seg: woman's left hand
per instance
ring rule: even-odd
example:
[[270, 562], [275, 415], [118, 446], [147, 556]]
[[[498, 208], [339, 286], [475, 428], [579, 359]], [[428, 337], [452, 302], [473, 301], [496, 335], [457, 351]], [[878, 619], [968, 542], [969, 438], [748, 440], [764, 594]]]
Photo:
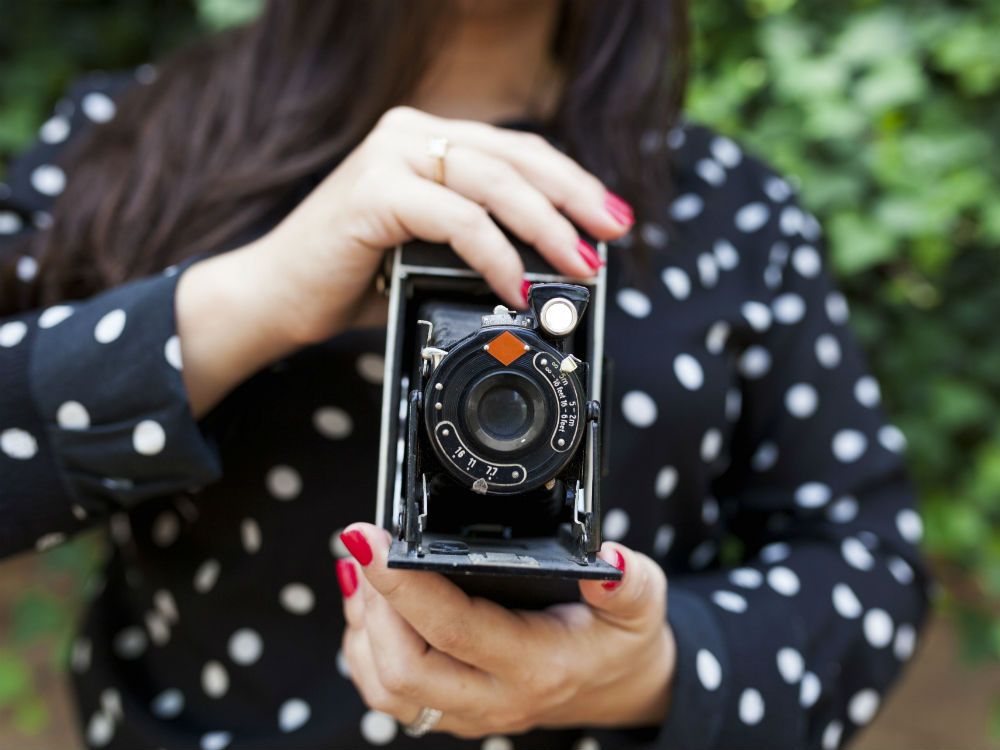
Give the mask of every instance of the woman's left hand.
[[666, 577], [650, 558], [614, 543], [605, 543], [599, 556], [625, 572], [622, 582], [607, 589], [601, 581], [581, 581], [582, 603], [564, 604], [533, 612], [509, 610], [485, 599], [471, 598], [440, 574], [386, 568], [389, 533], [372, 525], [358, 523], [347, 528], [341, 538], [356, 560], [340, 560], [337, 573], [343, 590], [346, 621], [343, 648], [351, 678], [368, 706], [407, 724], [414, 721], [424, 706], [444, 712], [435, 729], [463, 737], [522, 732], [536, 727], [656, 725], [666, 716], [675, 661], [675, 643], [666, 619]]

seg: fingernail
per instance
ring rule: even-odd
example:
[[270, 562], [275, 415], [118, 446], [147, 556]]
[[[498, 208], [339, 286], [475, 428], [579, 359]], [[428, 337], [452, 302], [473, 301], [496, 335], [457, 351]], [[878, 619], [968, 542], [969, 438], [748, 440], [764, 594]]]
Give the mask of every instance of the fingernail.
[[358, 584], [357, 573], [352, 563], [345, 559], [338, 559], [336, 565], [336, 571], [338, 583], [345, 598], [351, 597], [357, 589]]
[[[616, 558], [613, 565], [624, 574], [625, 570], [625, 560], [620, 551], [616, 550], [615, 551]], [[602, 583], [602, 587], [607, 590], [612, 590], [621, 585], [621, 580], [617, 581], [606, 581]]]
[[604, 204], [606, 209], [615, 221], [624, 226], [631, 226], [634, 222], [634, 212], [631, 206], [621, 198], [608, 190], [606, 194]]
[[344, 545], [356, 560], [363, 566], [367, 566], [373, 560], [373, 555], [372, 550], [367, 540], [359, 530], [350, 530], [341, 533], [340, 538]]
[[579, 239], [577, 245], [578, 252], [593, 272], [597, 270], [604, 264], [595, 249], [584, 240]]
[[522, 297], [525, 307], [529, 306], [528, 305], [528, 296], [532, 283], [525, 279], [522, 282], [521, 289], [521, 293]]

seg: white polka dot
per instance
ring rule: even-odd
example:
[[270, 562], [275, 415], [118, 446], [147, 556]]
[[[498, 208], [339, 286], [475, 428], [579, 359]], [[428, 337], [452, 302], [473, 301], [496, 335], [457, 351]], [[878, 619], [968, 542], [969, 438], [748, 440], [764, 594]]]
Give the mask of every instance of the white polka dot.
[[727, 390], [724, 409], [727, 420], [731, 422], [735, 422], [740, 418], [742, 407], [742, 393], [737, 387], [733, 387]]
[[309, 721], [311, 714], [311, 709], [308, 703], [301, 699], [293, 698], [283, 703], [279, 710], [278, 724], [282, 732], [289, 733], [299, 729]]
[[604, 517], [602, 527], [602, 533], [605, 538], [614, 541], [623, 539], [629, 530], [630, 522], [628, 514], [624, 510], [615, 508], [608, 511]]
[[105, 344], [115, 341], [121, 334], [124, 329], [127, 319], [127, 315], [123, 309], [116, 309], [107, 313], [100, 319], [95, 327], [94, 332], [95, 339], [100, 343]]
[[302, 481], [298, 472], [290, 466], [284, 465], [274, 466], [266, 475], [266, 486], [271, 495], [279, 500], [285, 501], [292, 500], [298, 497], [302, 489]]
[[572, 750], [601, 750], [601, 747], [597, 739], [590, 737], [581, 737], [573, 746]]
[[861, 616], [861, 603], [851, 587], [844, 583], [839, 583], [833, 587], [833, 608], [837, 610], [837, 614], [848, 620], [854, 620]]
[[712, 653], [705, 649], [700, 649], [696, 655], [696, 669], [699, 680], [705, 689], [711, 691], [715, 691], [720, 686], [722, 679], [722, 672], [720, 663]]
[[789, 388], [785, 396], [785, 406], [792, 416], [802, 419], [808, 418], [814, 414], [818, 405], [818, 394], [813, 386], [803, 383], [798, 383]]
[[863, 620], [863, 628], [866, 639], [873, 648], [883, 648], [891, 642], [893, 635], [893, 622], [888, 613], [881, 609], [875, 607], [866, 613]]
[[156, 518], [153, 523], [151, 531], [152, 539], [157, 546], [165, 548], [169, 546], [175, 542], [179, 534], [180, 528], [180, 524], [176, 514], [168, 510], [160, 513]]
[[152, 643], [157, 646], [164, 646], [169, 642], [171, 635], [170, 626], [165, 617], [154, 610], [150, 610], [145, 614], [144, 619]]
[[41, 552], [52, 548], [64, 542], [66, 538], [66, 534], [59, 532], [51, 532], [37, 539], [35, 543], [35, 549]]
[[848, 564], [856, 569], [864, 571], [871, 570], [874, 565], [874, 559], [871, 554], [862, 542], [856, 538], [852, 537], [848, 537], [843, 540], [841, 544], [841, 552], [843, 557]]
[[181, 342], [176, 334], [167, 339], [164, 348], [164, 356], [170, 366], [179, 371], [183, 368]]
[[768, 306], [760, 302], [751, 300], [744, 303], [741, 307], [741, 312], [746, 320], [754, 330], [760, 333], [765, 331], [770, 327], [772, 320], [772, 315]]
[[346, 657], [341, 649], [338, 649], [336, 656], [336, 666], [339, 674], [345, 679], [350, 679], [350, 669]]
[[704, 203], [702, 198], [698, 194], [689, 193], [678, 197], [671, 203], [670, 212], [672, 218], [677, 221], [686, 221], [695, 218], [702, 212]]
[[201, 684], [205, 694], [212, 698], [220, 698], [226, 694], [229, 687], [229, 676], [227, 671], [221, 663], [213, 660], [205, 664], [202, 670], [201, 677]]
[[877, 692], [872, 689], [865, 689], [855, 694], [851, 699], [848, 705], [848, 715], [851, 721], [858, 726], [862, 726], [868, 723], [873, 719], [879, 708], [880, 700]]
[[101, 92], [91, 92], [84, 96], [81, 102], [81, 108], [86, 117], [97, 123], [103, 123], [109, 121], [114, 117], [116, 110], [114, 102], [105, 94]]
[[174, 598], [168, 590], [160, 589], [153, 594], [154, 607], [170, 622], [177, 622], [179, 619], [179, 615]]
[[841, 325], [846, 323], [849, 317], [849, 308], [845, 297], [839, 292], [834, 291], [828, 294], [825, 301], [825, 305], [828, 318], [833, 323], [837, 325]]
[[803, 508], [812, 509], [820, 507], [828, 503], [832, 494], [830, 487], [825, 484], [817, 482], [810, 482], [802, 485], [795, 491], [795, 501], [798, 506]]
[[800, 684], [799, 701], [801, 707], [807, 709], [813, 706], [820, 696], [821, 690], [821, 684], [817, 676], [811, 672], [806, 672], [803, 676], [802, 680]]
[[893, 651], [896, 658], [902, 661], [908, 660], [912, 655], [915, 649], [916, 643], [916, 630], [912, 625], [906, 624], [902, 624], [897, 629], [896, 635], [893, 647]]
[[171, 688], [163, 691], [154, 698], [151, 704], [151, 709], [154, 715], [162, 719], [169, 719], [174, 718], [182, 712], [185, 704], [185, 700], [183, 694], [179, 689]]
[[799, 651], [793, 648], [785, 647], [778, 651], [776, 657], [777, 668], [784, 681], [789, 684], [795, 684], [802, 678], [804, 671], [804, 661]]
[[45, 143], [52, 144], [60, 143], [65, 140], [68, 136], [71, 130], [70, 122], [65, 116], [59, 115], [55, 115], [45, 122], [41, 127], [39, 131], [39, 139]]
[[40, 210], [32, 213], [31, 219], [33, 225], [36, 229], [43, 230], [49, 229], [53, 224], [53, 219], [51, 213]]
[[254, 554], [260, 550], [262, 539], [261, 529], [258, 523], [252, 518], [246, 518], [241, 522], [240, 529], [241, 542], [244, 549], [248, 554]]
[[9, 457], [13, 459], [26, 460], [33, 458], [38, 450], [38, 444], [36, 438], [25, 430], [18, 428], [9, 428], [0, 433], [0, 450]]
[[713, 186], [718, 187], [725, 183], [726, 177], [726, 172], [720, 164], [712, 159], [704, 158], [698, 161], [695, 166], [696, 173], [707, 183]]
[[883, 425], [879, 430], [877, 436], [880, 444], [886, 449], [895, 453], [904, 453], [907, 443], [905, 436], [899, 428], [893, 425]]
[[689, 565], [696, 570], [701, 570], [708, 566], [714, 559], [717, 553], [717, 545], [713, 540], [707, 539], [696, 546], [692, 551], [689, 558]]
[[116, 545], [122, 547], [128, 544], [132, 539], [131, 524], [128, 515], [123, 512], [119, 512], [112, 515], [109, 520], [109, 531], [112, 538]]
[[771, 355], [763, 346], [755, 345], [747, 348], [740, 357], [738, 364], [739, 372], [747, 379], [758, 379], [766, 375], [770, 368], [771, 364]]
[[818, 251], [813, 247], [809, 245], [801, 245], [792, 252], [791, 259], [791, 263], [793, 267], [798, 273], [804, 277], [811, 278], [816, 276], [820, 273], [822, 266], [822, 260]]
[[0, 235], [11, 235], [20, 231], [23, 227], [23, 223], [19, 215], [12, 211], [4, 210], [0, 210]]
[[649, 395], [642, 391], [630, 391], [623, 396], [621, 409], [625, 418], [631, 425], [640, 428], [650, 427], [657, 419], [657, 408], [655, 403]]
[[166, 436], [163, 427], [157, 422], [153, 420], [143, 420], [134, 429], [132, 438], [134, 450], [141, 455], [151, 456], [160, 453], [165, 446]]
[[216, 559], [209, 559], [202, 563], [196, 571], [193, 580], [193, 586], [196, 591], [203, 594], [209, 592], [215, 585], [219, 577], [221, 570], [221, 565]]
[[815, 346], [815, 352], [818, 362], [825, 368], [832, 369], [838, 366], [842, 357], [841, 347], [836, 337], [830, 334], [823, 334], [816, 339]]
[[82, 636], [75, 639], [72, 644], [70, 652], [70, 666], [73, 672], [78, 674], [86, 672], [89, 668], [91, 663], [92, 649], [91, 641], [85, 637]]
[[851, 496], [845, 496], [836, 500], [827, 510], [827, 517], [832, 521], [839, 523], [848, 523], [854, 520], [858, 513], [859, 508], [857, 500]]
[[481, 750], [514, 750], [514, 744], [509, 738], [502, 736], [494, 735], [484, 739], [481, 746]]
[[675, 375], [682, 386], [689, 390], [698, 390], [702, 385], [704, 381], [704, 375], [700, 364], [695, 358], [688, 354], [680, 354], [674, 359], [673, 366]]
[[723, 270], [729, 271], [737, 267], [739, 260], [739, 253], [732, 243], [724, 239], [715, 240], [713, 247], [713, 253], [719, 267]]
[[369, 710], [363, 716], [361, 720], [360, 729], [363, 738], [371, 744], [381, 746], [390, 743], [395, 737], [397, 733], [397, 723], [390, 715], [377, 711]]
[[800, 582], [798, 576], [790, 569], [783, 566], [772, 568], [767, 574], [767, 582], [775, 591], [785, 596], [793, 596], [799, 592], [800, 588]]
[[748, 688], [743, 691], [740, 697], [739, 704], [739, 716], [742, 722], [751, 726], [758, 724], [763, 719], [765, 711], [764, 701], [759, 691], [752, 688]]
[[37, 167], [33, 170], [30, 176], [30, 181], [34, 189], [39, 193], [49, 196], [56, 196], [63, 192], [66, 182], [66, 176], [62, 169], [54, 165], [45, 164]]
[[720, 590], [712, 593], [711, 597], [715, 604], [721, 608], [730, 612], [737, 613], [742, 613], [746, 611], [748, 605], [746, 599], [738, 593], [725, 590]]
[[689, 296], [691, 285], [689, 277], [685, 271], [675, 267], [669, 267], [664, 269], [661, 275], [663, 283], [674, 297], [679, 300], [685, 300]]
[[19, 258], [16, 265], [16, 275], [19, 280], [23, 282], [30, 282], [36, 277], [39, 269], [38, 263], [35, 258], [26, 255]]
[[371, 353], [365, 353], [359, 356], [356, 364], [359, 375], [365, 380], [373, 384], [382, 384], [384, 376], [384, 359], [382, 355]]
[[720, 513], [720, 507], [718, 501], [713, 497], [706, 497], [702, 505], [702, 520], [707, 525], [712, 525], [718, 520]]
[[654, 222], [645, 222], [640, 225], [639, 233], [644, 243], [650, 247], [655, 248], [664, 248], [668, 243], [668, 234], [662, 226]]
[[113, 648], [115, 652], [120, 658], [129, 660], [137, 658], [145, 652], [148, 644], [148, 640], [145, 632], [141, 627], [135, 626], [130, 626], [120, 631], [115, 637], [113, 643]]
[[65, 430], [86, 430], [90, 425], [90, 419], [89, 414], [84, 406], [78, 402], [74, 401], [66, 401], [57, 409], [56, 420], [59, 427]]
[[703, 253], [698, 256], [696, 261], [700, 280], [703, 286], [707, 288], [713, 288], [717, 284], [719, 276], [719, 270], [714, 256], [708, 253]]
[[316, 410], [313, 415], [313, 426], [322, 435], [330, 439], [342, 439], [348, 437], [353, 429], [353, 422], [349, 414], [341, 408], [333, 406], [325, 406]]
[[806, 306], [802, 297], [794, 293], [786, 293], [776, 297], [772, 304], [774, 318], [780, 323], [787, 325], [797, 324], [805, 316]]
[[710, 142], [710, 150], [713, 157], [725, 167], [730, 169], [738, 165], [742, 158], [742, 152], [735, 142], [728, 138], [723, 136], [717, 136]]
[[779, 454], [779, 450], [776, 444], [770, 441], [764, 441], [758, 447], [751, 459], [751, 467], [756, 471], [762, 473], [768, 471], [776, 464]]
[[760, 587], [763, 581], [763, 576], [761, 572], [755, 568], [741, 567], [732, 570], [729, 574], [729, 579], [733, 584], [750, 589], [755, 589]]
[[867, 447], [867, 439], [864, 434], [859, 431], [851, 429], [847, 429], [836, 432], [832, 441], [832, 448], [835, 458], [844, 463], [851, 463], [858, 460], [864, 453]]
[[678, 473], [676, 469], [672, 466], [664, 466], [658, 471], [655, 482], [655, 493], [658, 498], [665, 499], [671, 495], [677, 485]]
[[715, 428], [710, 428], [703, 436], [700, 449], [702, 460], [708, 463], [715, 461], [719, 457], [721, 450], [723, 441], [721, 431]]
[[843, 731], [843, 724], [839, 721], [833, 719], [826, 727], [823, 732], [821, 740], [822, 750], [836, 750], [839, 746]]
[[67, 305], [57, 305], [48, 308], [38, 317], [38, 326], [43, 329], [48, 329], [57, 325], [69, 317], [74, 313], [73, 308]]
[[228, 650], [231, 659], [238, 665], [247, 666], [251, 665], [258, 661], [263, 651], [263, 643], [259, 634], [251, 628], [241, 628], [233, 633], [229, 639]]
[[232, 736], [230, 732], [224, 731], [212, 731], [201, 736], [200, 745], [201, 750], [225, 750], [230, 744], [232, 740]]
[[857, 401], [862, 405], [869, 408], [874, 408], [880, 403], [881, 399], [880, 389], [877, 381], [871, 376], [863, 376], [855, 383], [854, 390], [854, 394]]
[[104, 747], [110, 742], [114, 735], [115, 727], [114, 721], [101, 710], [92, 715], [86, 730], [86, 740], [89, 747], [96, 748]]
[[730, 333], [730, 327], [728, 323], [724, 321], [716, 321], [710, 328], [706, 336], [706, 347], [710, 354], [717, 355], [722, 353]]
[[283, 607], [289, 612], [293, 614], [304, 615], [309, 613], [313, 609], [315, 602], [315, 597], [312, 590], [306, 585], [299, 583], [291, 583], [283, 587], [279, 594], [279, 599]]
[[746, 205], [739, 209], [735, 215], [734, 221], [736, 228], [745, 233], [752, 233], [762, 228], [770, 217], [770, 211], [767, 205], [761, 202], [755, 202]]
[[666, 556], [669, 552], [675, 537], [675, 530], [670, 524], [662, 524], [656, 531], [653, 546], [654, 555], [661, 557]]
[[890, 572], [899, 584], [908, 585], [914, 580], [914, 573], [912, 567], [901, 558], [897, 557], [891, 557], [888, 561], [888, 567]]
[[616, 298], [618, 306], [629, 315], [639, 319], [645, 318], [651, 313], [651, 303], [648, 297], [640, 291], [630, 288], [624, 288], [618, 291]]
[[763, 188], [765, 192], [771, 200], [777, 203], [781, 203], [791, 197], [792, 191], [790, 187], [786, 181], [778, 177], [770, 176], [763, 182]]
[[786, 235], [791, 236], [800, 233], [804, 218], [802, 211], [797, 206], [789, 205], [782, 210], [779, 219], [779, 227], [781, 232]]
[[0, 347], [9, 348], [14, 346], [22, 341], [28, 330], [27, 325], [22, 321], [11, 321], [0, 326]]

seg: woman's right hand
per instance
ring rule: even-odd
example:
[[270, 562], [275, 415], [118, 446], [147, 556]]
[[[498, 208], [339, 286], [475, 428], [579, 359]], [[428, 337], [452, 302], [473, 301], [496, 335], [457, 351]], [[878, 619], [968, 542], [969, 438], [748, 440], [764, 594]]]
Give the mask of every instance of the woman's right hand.
[[[500, 298], [515, 308], [524, 306], [523, 267], [519, 255], [500, 229], [498, 223], [540, 252], [556, 270], [579, 279], [592, 275], [600, 265], [595, 251], [580, 239], [575, 226], [600, 240], [612, 240], [627, 232], [633, 220], [631, 209], [592, 175], [539, 136], [471, 121], [441, 119], [406, 106], [388, 111], [362, 143], [274, 229], [252, 244], [193, 266], [180, 280], [177, 304], [186, 380], [195, 414], [203, 413], [232, 387], [265, 364], [301, 346], [321, 341], [353, 325], [387, 249], [414, 238], [449, 244], [469, 266], [481, 273]], [[427, 150], [430, 140], [439, 137], [448, 139], [444, 185], [435, 182], [436, 160]], [[206, 378], [198, 377], [199, 364], [206, 357]]]

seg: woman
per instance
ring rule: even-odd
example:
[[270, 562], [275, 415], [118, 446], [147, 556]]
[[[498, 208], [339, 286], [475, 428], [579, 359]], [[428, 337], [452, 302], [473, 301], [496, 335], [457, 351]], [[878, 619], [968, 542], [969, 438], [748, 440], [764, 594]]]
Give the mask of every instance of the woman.
[[[93, 748], [356, 748], [370, 745], [505, 748], [833, 748], [873, 718], [885, 691], [913, 650], [926, 603], [917, 552], [920, 524], [901, 462], [902, 435], [881, 420], [878, 392], [846, 327], [847, 308], [824, 272], [815, 220], [796, 206], [788, 185], [725, 138], [677, 122], [685, 36], [681, 2], [517, 0], [271, 2], [257, 23], [189, 49], [133, 82], [96, 78], [74, 92], [41, 131], [41, 144], [13, 166], [0, 213], [6, 259], [0, 330], [2, 551], [49, 547], [80, 528], [106, 523], [115, 545], [71, 658], [85, 741]], [[607, 339], [615, 370], [603, 558], [625, 571], [620, 586], [581, 585], [582, 602], [528, 614], [469, 599], [440, 577], [385, 568], [386, 534], [362, 521], [372, 516], [384, 308], [371, 283], [386, 249], [414, 237], [450, 243], [509, 306], [523, 306], [522, 266], [497, 224], [505, 225], [567, 274], [586, 279], [601, 263], [576, 229], [612, 243]], [[430, 139], [449, 142], [443, 165], [427, 152]]]

